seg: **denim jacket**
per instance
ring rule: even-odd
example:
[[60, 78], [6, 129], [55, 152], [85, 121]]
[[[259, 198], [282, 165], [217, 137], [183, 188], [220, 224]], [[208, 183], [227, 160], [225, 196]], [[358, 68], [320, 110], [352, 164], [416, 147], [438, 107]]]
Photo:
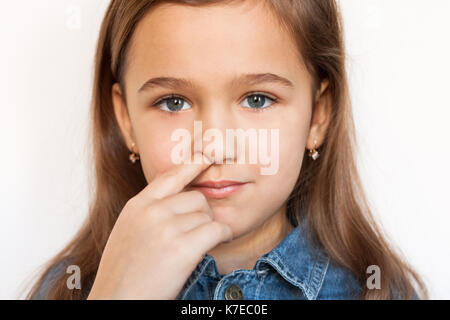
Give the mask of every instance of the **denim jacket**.
[[[360, 286], [349, 271], [333, 263], [327, 255], [317, 248], [308, 243], [305, 233], [305, 222], [294, 229], [273, 249], [258, 259], [253, 270], [238, 269], [225, 275], [219, 274], [214, 257], [207, 254], [190, 275], [176, 299], [192, 300], [247, 299], [253, 300], [332, 299], [358, 299], [361, 290]], [[47, 274], [37, 293], [32, 299], [46, 299], [50, 283], [55, 280], [61, 272], [66, 272], [66, 267], [69, 263], [63, 260], [52, 268]], [[86, 299], [91, 288], [83, 288], [82, 298]]]
[[225, 275], [221, 275], [218, 271], [215, 259], [207, 253], [187, 280], [177, 298], [187, 300], [282, 300], [347, 299], [358, 299], [361, 292], [361, 286], [349, 271], [332, 262], [327, 255], [307, 241], [305, 222], [292, 230], [277, 246], [257, 260], [253, 270], [247, 270], [243, 269], [235, 270]]

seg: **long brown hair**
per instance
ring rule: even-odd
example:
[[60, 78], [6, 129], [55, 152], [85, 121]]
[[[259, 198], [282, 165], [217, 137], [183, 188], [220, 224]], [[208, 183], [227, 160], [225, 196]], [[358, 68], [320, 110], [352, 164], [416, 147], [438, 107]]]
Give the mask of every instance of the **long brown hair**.
[[[295, 224], [302, 219], [307, 219], [313, 240], [336, 262], [352, 271], [362, 285], [361, 299], [411, 299], [415, 289], [421, 298], [428, 298], [427, 291], [421, 279], [414, 271], [390, 246], [374, 220], [360, 181], [354, 156], [357, 145], [346, 76], [343, 31], [340, 10], [335, 0], [264, 0], [282, 27], [291, 34], [314, 80], [313, 86], [317, 87], [326, 78], [329, 82], [328, 90], [333, 102], [332, 118], [325, 141], [320, 149], [321, 157], [316, 161], [310, 161], [306, 154], [298, 181], [287, 202], [287, 218]], [[42, 284], [47, 272], [65, 259], [78, 266], [82, 272], [82, 290], [68, 290], [66, 286], [67, 275], [63, 272], [49, 287], [48, 299], [82, 299], [95, 278], [100, 259], [110, 233], [125, 203], [147, 185], [141, 166], [131, 166], [128, 157], [129, 152], [123, 139], [114, 115], [111, 94], [112, 85], [117, 82], [123, 84], [123, 76], [130, 39], [140, 19], [156, 4], [169, 2], [195, 6], [223, 4], [234, 0], [111, 0], [102, 24], [96, 50], [94, 82], [92, 100], [90, 138], [93, 142], [94, 184], [93, 197], [90, 203], [88, 218], [73, 240], [50, 261], [27, 297], [32, 298]], [[367, 269], [371, 265], [377, 265], [381, 271], [381, 290], [369, 290], [366, 285]]]

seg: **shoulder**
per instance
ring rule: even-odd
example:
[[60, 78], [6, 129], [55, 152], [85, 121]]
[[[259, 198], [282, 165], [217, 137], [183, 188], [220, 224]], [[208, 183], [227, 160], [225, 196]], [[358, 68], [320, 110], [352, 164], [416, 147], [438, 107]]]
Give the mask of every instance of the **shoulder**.
[[347, 269], [335, 263], [330, 259], [327, 270], [325, 274], [323, 282], [320, 290], [318, 294], [317, 299], [324, 300], [342, 300], [359, 299], [360, 295], [362, 291], [362, 286], [357, 280], [355, 276]]
[[30, 299], [33, 300], [44, 300], [48, 299], [49, 290], [54, 283], [62, 274], [66, 272], [66, 269], [70, 262], [68, 258], [65, 258], [53, 265], [45, 274], [42, 282], [36, 291]]
[[[351, 271], [335, 263], [330, 259], [326, 274], [325, 274], [321, 289], [318, 294], [317, 299], [324, 300], [347, 300], [360, 299], [365, 283], [360, 283]], [[393, 300], [402, 300], [406, 298], [397, 289], [393, 289]], [[411, 300], [421, 300], [416, 290], [413, 289]]]

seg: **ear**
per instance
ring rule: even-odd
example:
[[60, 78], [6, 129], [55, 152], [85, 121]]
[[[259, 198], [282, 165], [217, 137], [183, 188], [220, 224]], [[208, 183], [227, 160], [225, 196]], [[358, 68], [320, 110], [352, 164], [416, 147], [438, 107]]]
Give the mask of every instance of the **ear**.
[[[321, 84], [320, 88], [317, 93], [315, 98], [314, 107], [314, 112], [312, 118], [311, 126], [306, 146], [308, 149], [319, 148], [323, 143], [325, 139], [329, 124], [331, 119], [332, 103], [332, 99], [331, 94], [329, 89], [328, 91], [329, 84], [329, 80], [324, 80]], [[316, 146], [315, 145], [314, 141], [317, 141]]]
[[133, 148], [131, 147], [133, 143], [137, 144], [135, 138], [128, 110], [125, 101], [124, 97], [119, 84], [115, 83], [112, 87], [112, 99], [114, 110], [115, 116], [120, 128], [122, 134], [127, 145], [128, 149], [138, 153], [137, 145]]

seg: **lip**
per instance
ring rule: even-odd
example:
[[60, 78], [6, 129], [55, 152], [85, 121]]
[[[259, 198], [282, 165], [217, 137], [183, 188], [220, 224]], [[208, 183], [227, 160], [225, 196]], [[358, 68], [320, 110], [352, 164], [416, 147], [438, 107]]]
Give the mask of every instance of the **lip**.
[[203, 193], [207, 197], [217, 199], [226, 198], [240, 190], [243, 186], [247, 184], [246, 182], [242, 182], [226, 180], [220, 181], [207, 181], [199, 183], [192, 185], [192, 189], [197, 190]]

